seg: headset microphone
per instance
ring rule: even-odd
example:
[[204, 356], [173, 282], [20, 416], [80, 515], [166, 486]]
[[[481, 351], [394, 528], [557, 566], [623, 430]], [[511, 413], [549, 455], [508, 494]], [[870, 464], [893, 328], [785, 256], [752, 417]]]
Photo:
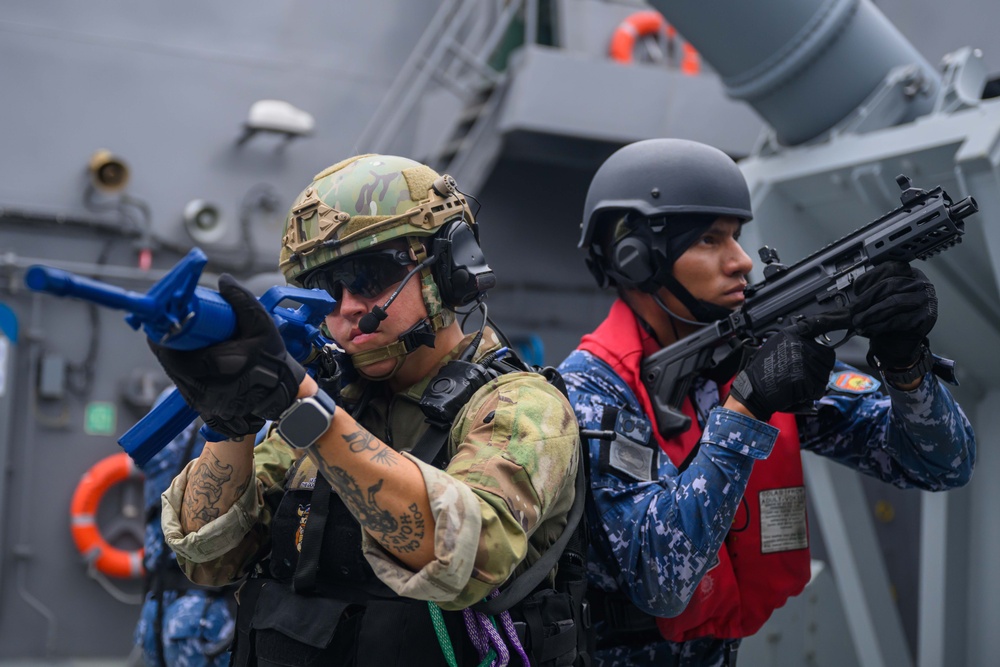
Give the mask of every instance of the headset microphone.
[[387, 315], [384, 309], [390, 305], [388, 301], [384, 307], [376, 306], [368, 313], [362, 317], [359, 323], [359, 328], [362, 333], [367, 334], [373, 333], [378, 327], [381, 321], [386, 319]]
[[411, 270], [403, 279], [398, 286], [382, 306], [374, 306], [371, 311], [363, 316], [360, 320], [358, 326], [359, 330], [366, 335], [375, 332], [381, 322], [387, 318], [387, 314], [386, 310], [401, 292], [412, 276], [422, 269], [436, 261], [437, 255], [431, 255]]

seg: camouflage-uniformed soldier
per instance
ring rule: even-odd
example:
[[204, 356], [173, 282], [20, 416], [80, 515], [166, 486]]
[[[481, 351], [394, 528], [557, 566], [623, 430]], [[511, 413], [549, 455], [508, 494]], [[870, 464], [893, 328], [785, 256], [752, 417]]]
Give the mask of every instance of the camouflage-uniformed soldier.
[[[678, 435], [660, 433], [655, 408], [641, 371], [644, 359], [741, 307], [751, 261], [738, 243], [742, 225], [751, 219], [749, 190], [737, 165], [724, 153], [701, 143], [657, 138], [628, 145], [609, 157], [593, 178], [586, 200], [581, 244], [588, 252], [588, 264], [601, 286], [616, 286], [619, 297], [605, 320], [560, 366], [582, 427], [615, 430], [615, 440], [590, 440], [592, 580], [589, 595], [598, 638], [595, 666], [733, 667], [740, 639], [756, 632], [776, 609], [809, 582], [810, 565], [800, 448], [816, 452], [898, 486], [938, 490], [961, 486], [970, 479], [975, 457], [975, 438], [966, 417], [936, 375], [942, 368], [928, 350], [926, 337], [937, 319], [933, 286], [922, 273], [902, 263], [885, 263], [854, 281], [856, 300], [846, 317], [857, 332], [870, 340], [870, 361], [882, 369], [882, 381], [835, 361], [834, 351], [815, 342], [825, 323], [814, 318], [773, 334], [729, 387], [736, 368], [721, 366], [695, 379], [682, 407], [693, 427]], [[815, 414], [786, 414], [789, 408], [812, 402]]]
[[[566, 599], [544, 584], [532, 596], [534, 613], [520, 605], [492, 619], [470, 608], [530, 566], [562, 535], [573, 503], [580, 444], [575, 417], [564, 395], [537, 373], [515, 369], [498, 334], [484, 323], [477, 333], [463, 334], [454, 309], [479, 306], [494, 278], [479, 249], [476, 222], [455, 182], [414, 161], [394, 156], [364, 155], [347, 159], [318, 174], [290, 208], [282, 240], [280, 267], [291, 284], [328, 290], [338, 301], [324, 329], [339, 346], [324, 350], [315, 380], [289, 358], [271, 320], [240, 285], [223, 275], [219, 292], [237, 311], [237, 338], [206, 350], [182, 353], [153, 347], [163, 366], [212, 431], [202, 455], [183, 470], [163, 497], [163, 531], [185, 573], [198, 584], [219, 585], [250, 575], [240, 594], [236, 664], [474, 665], [491, 656], [504, 661], [516, 652], [532, 664], [573, 664], [577, 640], [560, 633], [573, 618], [568, 608], [561, 619], [552, 601]], [[276, 429], [254, 449], [251, 435], [264, 418], [278, 418]]]

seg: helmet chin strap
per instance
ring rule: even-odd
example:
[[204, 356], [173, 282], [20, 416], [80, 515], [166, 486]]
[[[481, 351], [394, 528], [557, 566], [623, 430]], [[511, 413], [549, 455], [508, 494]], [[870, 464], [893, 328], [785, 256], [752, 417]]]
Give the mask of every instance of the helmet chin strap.
[[[375, 381], [381, 381], [390, 379], [400, 370], [408, 353], [404, 352], [395, 356], [395, 362], [392, 368], [388, 372], [377, 375], [372, 374], [365, 371], [365, 366], [376, 363], [383, 359], [373, 359], [359, 362], [358, 357], [363, 357], [371, 352], [349, 356], [358, 374], [368, 380]], [[392, 346], [387, 346], [373, 351], [386, 350]], [[387, 360], [393, 358], [393, 356], [386, 356]]]
[[[743, 359], [742, 355], [738, 353], [730, 353], [725, 359], [719, 362], [714, 367], [701, 371], [706, 377], [718, 383], [722, 384], [730, 379], [740, 370]], [[653, 293], [653, 297], [658, 306], [670, 317], [670, 324], [674, 334], [675, 341], [680, 339], [676, 324], [678, 321], [701, 328], [707, 327], [711, 323], [691, 320], [680, 316], [666, 305], [658, 293]], [[646, 324], [647, 328], [654, 337], [663, 344], [653, 329]], [[727, 315], [731, 312], [726, 309], [706, 303], [708, 305], [720, 310], [725, 310]]]
[[[371, 350], [350, 355], [352, 363], [359, 374], [370, 380], [387, 380], [397, 373], [403, 364], [407, 355], [422, 346], [434, 347], [436, 338], [435, 329], [429, 319], [423, 318], [401, 335], [394, 343]], [[363, 368], [390, 359], [395, 359], [396, 363], [392, 369], [386, 373], [378, 375], [374, 375], [365, 372]]]
[[[688, 319], [681, 316], [669, 308], [662, 299], [659, 294], [652, 294], [653, 298], [659, 307], [670, 316], [672, 320], [678, 321], [701, 328], [709, 325], [706, 323]], [[675, 337], [679, 338], [675, 327]]]
[[662, 276], [663, 285], [683, 303], [696, 320], [690, 320], [682, 317], [669, 309], [657, 293], [652, 294], [658, 306], [676, 320], [699, 327], [703, 327], [726, 317], [731, 314], [731, 310], [721, 306], [697, 299], [671, 274]]

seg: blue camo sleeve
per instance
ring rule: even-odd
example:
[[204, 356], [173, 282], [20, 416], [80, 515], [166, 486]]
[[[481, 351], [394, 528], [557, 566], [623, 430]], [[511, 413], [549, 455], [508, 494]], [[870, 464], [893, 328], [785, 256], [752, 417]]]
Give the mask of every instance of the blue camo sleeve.
[[[592, 583], [603, 588], [618, 588], [641, 610], [660, 617], [676, 616], [683, 611], [705, 573], [715, 564], [717, 553], [729, 529], [744, 492], [755, 459], [767, 457], [779, 432], [773, 427], [722, 408], [715, 408], [709, 415], [697, 455], [683, 472], [679, 472], [650, 436], [642, 445], [653, 450], [653, 461], [645, 476], [641, 466], [612, 465], [611, 442], [588, 438], [592, 502], [588, 506], [592, 535], [592, 548], [598, 562], [592, 567]], [[630, 419], [650, 421], [644, 417], [632, 391], [606, 364], [586, 352], [576, 351], [559, 367], [582, 429], [601, 429], [605, 410], [611, 408], [625, 412]]]
[[[971, 479], [976, 456], [976, 442], [972, 426], [951, 394], [932, 373], [927, 373], [919, 387], [911, 391], [902, 391], [890, 386], [885, 389], [887, 395], [879, 393], [857, 396], [828, 394], [817, 402], [818, 411], [815, 416], [799, 417], [801, 446], [901, 488], [912, 487], [934, 491], [960, 487]], [[838, 369], [851, 369], [845, 364], [838, 363]]]

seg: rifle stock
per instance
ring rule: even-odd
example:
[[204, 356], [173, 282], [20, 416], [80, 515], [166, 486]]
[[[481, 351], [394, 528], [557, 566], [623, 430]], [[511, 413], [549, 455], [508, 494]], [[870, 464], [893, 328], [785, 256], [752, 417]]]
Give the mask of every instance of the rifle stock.
[[[765, 246], [759, 253], [765, 264], [763, 282], [747, 287], [745, 303], [738, 311], [647, 357], [642, 363], [642, 380], [652, 401], [661, 435], [668, 438], [688, 430], [692, 422], [680, 409], [694, 376], [718, 367], [725, 360], [732, 360], [734, 351], [745, 350], [798, 318], [819, 315], [850, 306], [854, 299], [853, 283], [856, 278], [884, 262], [924, 260], [959, 243], [965, 231], [964, 219], [978, 211], [978, 206], [971, 196], [954, 203], [940, 186], [928, 191], [912, 187], [908, 177], [900, 176], [896, 180], [902, 191], [899, 207], [789, 267], [778, 263], [776, 253]], [[854, 334], [848, 329], [840, 343]]]

